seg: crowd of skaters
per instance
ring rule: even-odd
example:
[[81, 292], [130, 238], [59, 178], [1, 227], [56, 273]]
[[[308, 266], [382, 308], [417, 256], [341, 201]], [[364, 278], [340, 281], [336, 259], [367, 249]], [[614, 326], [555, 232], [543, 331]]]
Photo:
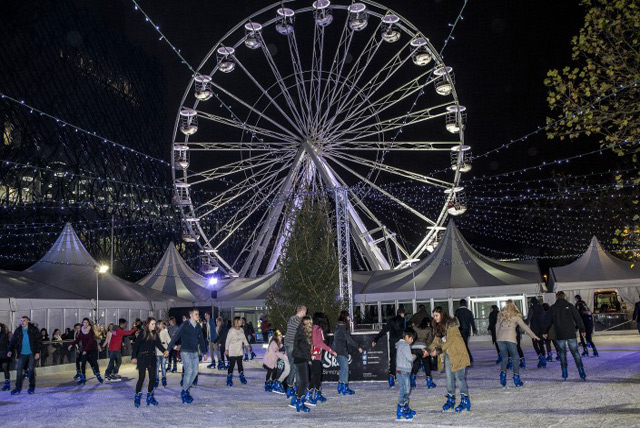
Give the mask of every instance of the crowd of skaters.
[[[191, 387], [197, 385], [199, 362], [212, 358], [207, 369], [227, 370], [227, 387], [233, 387], [234, 370], [242, 384], [247, 384], [242, 362], [256, 357], [251, 345], [257, 339], [253, 326], [241, 317], [226, 321], [207, 312], [201, 321], [199, 309], [193, 308], [179, 326], [173, 316], [167, 320], [135, 320], [131, 329], [127, 329], [127, 319], [101, 329], [86, 318], [71, 331], [58, 336], [70, 341], [67, 350], [75, 352], [76, 373], [74, 380], [81, 385], [86, 382], [86, 363], [91, 366], [97, 383], [121, 381], [118, 373], [122, 362], [122, 347], [126, 336], [132, 339], [132, 362], [139, 372], [133, 401], [136, 407], [141, 406], [143, 385], [147, 381], [147, 405], [159, 405], [153, 394], [160, 384], [167, 386], [166, 372], [177, 372], [177, 361], [182, 362], [181, 402], [192, 404]], [[445, 372], [447, 393], [443, 411], [471, 411], [471, 403], [467, 382], [467, 368], [474, 363], [469, 348], [469, 336], [477, 331], [472, 313], [463, 298], [458, 309], [452, 317], [441, 307], [436, 307], [430, 315], [422, 304], [408, 321], [401, 307], [370, 343], [373, 348], [386, 335], [389, 341], [389, 386], [399, 385], [399, 393], [396, 414], [396, 420], [411, 420], [417, 414], [408, 404], [420, 369], [425, 371], [427, 389], [437, 388], [431, 373], [436, 370]], [[300, 305], [287, 322], [286, 334], [276, 330], [270, 335], [270, 325], [263, 319], [263, 336], [268, 343], [262, 365], [266, 371], [264, 391], [285, 395], [296, 412], [309, 412], [311, 408], [326, 401], [322, 388], [322, 352], [332, 354], [339, 366], [338, 395], [352, 395], [356, 392], [349, 387], [349, 356], [364, 351], [350, 334], [348, 312], [342, 311], [335, 324], [332, 346], [326, 344], [331, 322], [322, 312], [308, 316], [306, 307]], [[507, 301], [503, 308], [492, 307], [489, 322], [489, 329], [498, 354], [499, 384], [506, 387], [508, 370], [513, 370], [513, 383], [516, 388], [524, 385], [519, 369], [526, 367], [520, 343], [521, 330], [532, 338], [540, 369], [553, 361], [551, 345], [555, 348], [563, 380], [568, 378], [567, 348], [572, 355], [581, 379], [587, 380], [581, 356], [599, 355], [593, 340], [593, 317], [584, 301], [577, 295], [573, 306], [562, 292], [557, 292], [554, 305], [541, 304], [533, 297], [526, 321], [512, 300]], [[28, 394], [34, 394], [36, 384], [36, 363], [42, 357], [43, 343], [48, 337], [24, 316], [13, 333], [0, 323], [0, 364], [5, 376], [3, 391], [10, 390], [9, 365], [13, 355], [17, 356], [16, 380], [11, 395], [20, 394], [25, 376], [29, 381]], [[98, 363], [99, 349], [107, 349], [109, 360], [103, 379]], [[633, 319], [640, 317], [640, 301], [636, 306]], [[577, 330], [584, 352], [578, 352]]]

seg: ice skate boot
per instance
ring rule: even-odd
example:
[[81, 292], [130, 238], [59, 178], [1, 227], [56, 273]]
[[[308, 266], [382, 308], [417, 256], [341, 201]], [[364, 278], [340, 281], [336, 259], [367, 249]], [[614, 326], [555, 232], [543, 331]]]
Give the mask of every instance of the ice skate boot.
[[595, 347], [595, 346], [592, 347], [593, 353], [593, 357], [599, 357], [599, 354], [596, 348]]
[[498, 355], [498, 357], [495, 363], [496, 365], [501, 363], [502, 361], [502, 356], [500, 355]]
[[35, 386], [30, 386], [28, 389], [27, 393], [30, 395], [34, 394], [35, 392]]
[[566, 367], [562, 367], [561, 369], [562, 373], [562, 376], [563, 380], [566, 380], [568, 376], [568, 371]]
[[521, 380], [519, 375], [514, 374], [513, 378], [514, 386], [516, 387], [520, 387], [524, 385], [523, 381]]
[[413, 419], [413, 415], [411, 412], [407, 412], [408, 405], [402, 406], [398, 404], [397, 407], [396, 420], [399, 421], [410, 421]]
[[465, 408], [468, 411], [470, 411], [471, 404], [468, 396], [464, 394], [461, 394], [461, 400], [459, 404], [455, 409], [455, 412], [458, 413], [462, 412]]
[[165, 387], [167, 386], [167, 382], [166, 377], [162, 377], [162, 386]]
[[208, 369], [212, 369], [216, 367], [215, 361], [214, 361], [212, 357], [212, 362], [208, 365], [207, 366]]
[[272, 392], [273, 390], [273, 385], [272, 381], [265, 381], [265, 383], [264, 388], [265, 392]]
[[80, 377], [76, 383], [78, 384], [76, 385], [84, 385], [86, 382], [86, 377], [82, 374], [80, 374]]
[[74, 377], [73, 379], [76, 381], [80, 379], [81, 377], [81, 372], [78, 371]]
[[13, 395], [17, 395], [21, 393], [21, 389], [20, 389], [16, 387], [16, 388], [11, 391], [10, 394]]
[[233, 385], [233, 380], [232, 382], [233, 376], [232, 374], [228, 374], [227, 377], [226, 384], [228, 387], [232, 387]]
[[305, 413], [310, 412], [310, 408], [306, 407], [302, 398], [297, 398], [299, 399], [296, 399], [295, 407], [297, 412], [303, 412]]
[[156, 406], [158, 405], [158, 403], [154, 397], [154, 394], [152, 393], [147, 393], [147, 397], [146, 400], [147, 406], [151, 405]]
[[256, 354], [252, 351], [251, 350], [250, 356], [250, 360], [252, 360], [256, 358]]
[[158, 388], [159, 384], [159, 379], [157, 376], [154, 381], [154, 388]]
[[297, 398], [295, 395], [293, 396], [292, 397], [289, 406], [289, 407], [296, 408], [296, 404], [298, 399]]
[[351, 390], [348, 385], [349, 384], [343, 384], [343, 394], [346, 395], [354, 395], [355, 393], [355, 391]]
[[248, 384], [247, 383], [247, 381], [244, 375], [244, 372], [240, 372], [239, 375], [240, 382], [244, 385]]
[[317, 402], [323, 403], [327, 401], [326, 397], [324, 397], [321, 390], [317, 390], [316, 393], [315, 400], [316, 398]]
[[586, 381], [586, 374], [583, 367], [579, 367], [578, 370], [580, 377], [583, 381]]
[[193, 386], [197, 386], [198, 384], [198, 376], [197, 374], [192, 383]]
[[391, 374], [389, 374], [388, 383], [390, 388], [394, 386], [395, 384], [395, 377]]
[[543, 355], [539, 355], [539, 361], [537, 367], [540, 368], [546, 368], [546, 365], [547, 361]]
[[10, 382], [7, 378], [4, 383], [2, 389], [2, 391], [6, 391], [10, 390]]
[[430, 376], [426, 378], [426, 384], [428, 389], [435, 389], [437, 386], [433, 381], [431, 376]]
[[174, 364], [172, 370], [171, 368], [171, 373], [176, 373], [177, 371], [177, 366], [178, 365]]
[[506, 372], [502, 371], [501, 370], [500, 377], [500, 383], [504, 389], [505, 386], [506, 388]]
[[583, 352], [582, 351], [581, 356], [586, 357], [588, 357], [589, 356], [588, 349], [585, 345]]
[[277, 381], [275, 381], [273, 387], [272, 392], [279, 394], [285, 394], [286, 392], [281, 382]]
[[412, 417], [414, 417], [416, 415], [416, 411], [410, 408], [408, 403], [406, 403], [403, 407], [405, 414], [409, 415]]
[[134, 399], [134, 406], [137, 408], [139, 408], [141, 403], [142, 393], [136, 393]]
[[546, 358], [546, 361], [549, 362], [553, 362], [553, 358], [552, 353], [549, 353]]
[[524, 357], [522, 357], [521, 359], [520, 357], [519, 367], [522, 369], [526, 369], [526, 361]]
[[410, 377], [410, 382], [411, 388], [415, 388], [417, 387], [416, 382], [416, 375], [413, 375], [413, 373]]
[[315, 390], [313, 389], [308, 389], [304, 397], [304, 400], [307, 405], [315, 407], [317, 405], [317, 401], [315, 398]]
[[338, 394], [340, 394], [345, 395], [344, 388], [344, 384], [340, 382], [338, 382], [337, 389]]
[[455, 405], [455, 396], [450, 394], [447, 394], [446, 396], [447, 398], [447, 402], [443, 405], [442, 409], [444, 413], [445, 412], [454, 409]]
[[218, 360], [217, 369], [219, 370], [223, 370], [223, 366], [224, 366], [223, 362], [220, 360]]
[[294, 392], [294, 388], [292, 387], [288, 387], [286, 391], [286, 398], [288, 399], [294, 397], [295, 393]]

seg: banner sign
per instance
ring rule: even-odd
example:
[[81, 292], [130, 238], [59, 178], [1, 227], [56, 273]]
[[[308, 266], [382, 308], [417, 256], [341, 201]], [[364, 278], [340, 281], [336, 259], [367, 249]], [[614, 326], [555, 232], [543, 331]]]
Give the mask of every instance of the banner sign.
[[[349, 357], [349, 381], [388, 381], [388, 357], [389, 353], [388, 344], [388, 340], [380, 340], [376, 347], [372, 349], [371, 344], [377, 332], [355, 332], [351, 334], [356, 343], [364, 349], [361, 355], [356, 349]], [[339, 372], [339, 365], [336, 357], [329, 353], [323, 351], [322, 355], [323, 373], [323, 381], [334, 382], [338, 382]], [[330, 347], [333, 340], [333, 335], [329, 335], [328, 340]]]

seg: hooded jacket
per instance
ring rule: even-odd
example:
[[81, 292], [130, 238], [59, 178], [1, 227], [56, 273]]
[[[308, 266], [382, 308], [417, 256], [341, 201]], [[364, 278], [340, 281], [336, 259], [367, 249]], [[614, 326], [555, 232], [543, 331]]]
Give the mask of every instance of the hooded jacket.
[[582, 318], [575, 307], [564, 299], [559, 298], [550, 308], [546, 315], [544, 327], [544, 331], [547, 331], [552, 325], [555, 332], [555, 340], [561, 340], [576, 339], [576, 328], [582, 333], [586, 331]]
[[391, 346], [394, 346], [398, 341], [402, 339], [402, 333], [406, 326], [406, 319], [399, 314], [388, 320], [388, 321], [380, 332], [374, 337], [373, 341], [378, 342], [388, 331], [389, 335], [389, 342]]
[[[459, 321], [455, 318], [450, 318], [445, 325], [445, 336], [439, 337], [437, 334], [429, 348], [430, 351], [435, 350], [440, 354], [444, 354], [448, 355], [452, 372], [454, 372], [465, 368], [470, 365], [470, 358], [459, 328]], [[439, 362], [439, 367], [442, 362], [442, 356]]]
[[538, 301], [535, 297], [531, 299], [532, 305], [529, 311], [529, 315], [527, 320], [531, 329], [535, 334], [539, 336], [545, 332], [544, 328], [545, 322], [545, 312], [542, 306], [538, 302]]
[[413, 359], [414, 357], [411, 352], [411, 347], [404, 339], [400, 339], [395, 345], [397, 351], [396, 358], [396, 368], [398, 372], [411, 372], [413, 363]]

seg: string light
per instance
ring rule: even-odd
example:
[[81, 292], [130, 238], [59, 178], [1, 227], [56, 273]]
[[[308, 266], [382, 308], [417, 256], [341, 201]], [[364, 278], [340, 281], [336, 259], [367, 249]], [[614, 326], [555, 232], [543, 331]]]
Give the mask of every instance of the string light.
[[464, 19], [462, 15], [467, 5], [468, 1], [469, 0], [464, 0], [464, 2], [458, 15], [456, 19], [453, 24], [449, 24], [450, 28], [451, 28], [448, 36], [445, 40], [443, 46], [440, 51], [440, 56], [444, 58], [444, 57], [443, 53], [448, 44], [450, 40], [454, 40], [455, 39], [453, 35], [454, 32], [459, 22], [460, 21]]

